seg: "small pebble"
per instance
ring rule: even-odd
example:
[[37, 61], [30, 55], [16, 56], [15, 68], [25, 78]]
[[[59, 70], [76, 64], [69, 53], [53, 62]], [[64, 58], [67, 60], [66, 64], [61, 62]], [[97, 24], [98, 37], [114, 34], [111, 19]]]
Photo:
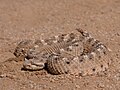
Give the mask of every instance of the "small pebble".
[[75, 88], [80, 88], [80, 86], [76, 84], [75, 83]]
[[97, 87], [98, 86], [100, 88], [104, 88], [105, 87], [103, 83], [98, 83]]

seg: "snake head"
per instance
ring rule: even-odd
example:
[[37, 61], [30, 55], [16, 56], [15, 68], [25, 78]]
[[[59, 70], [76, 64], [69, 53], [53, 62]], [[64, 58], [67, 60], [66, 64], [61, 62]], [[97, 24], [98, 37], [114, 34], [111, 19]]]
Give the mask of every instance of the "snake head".
[[43, 69], [45, 66], [45, 62], [44, 62], [39, 59], [32, 58], [34, 59], [28, 59], [26, 57], [23, 65], [23, 67], [25, 70], [29, 70], [34, 71]]
[[24, 60], [23, 68], [27, 70], [31, 70], [34, 71], [43, 69], [45, 66], [46, 61], [47, 63], [47, 58], [50, 56], [46, 53], [43, 53], [39, 52], [39, 51], [36, 46], [35, 48], [29, 49], [26, 56]]

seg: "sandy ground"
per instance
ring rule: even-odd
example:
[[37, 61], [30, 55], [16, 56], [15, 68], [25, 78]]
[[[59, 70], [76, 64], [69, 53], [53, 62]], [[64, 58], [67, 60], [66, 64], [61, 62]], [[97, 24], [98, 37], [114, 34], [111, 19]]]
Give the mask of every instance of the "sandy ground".
[[[0, 64], [3, 64], [0, 68], [0, 90], [62, 90], [116, 90], [120, 90], [120, 0], [0, 0]], [[81, 28], [88, 31], [90, 34], [104, 43], [112, 50], [111, 59], [112, 62], [108, 70], [105, 74], [89, 76], [81, 77], [77, 77], [66, 75], [51, 75], [44, 71], [28, 72], [30, 71], [21, 71], [22, 62], [17, 62], [9, 61], [5, 63], [1, 63], [4, 61], [8, 60], [10, 58], [14, 58], [13, 52], [16, 46], [21, 40], [28, 39], [37, 39], [44, 38], [50, 36], [60, 34], [58, 33], [70, 32], [76, 29], [77, 28]]]

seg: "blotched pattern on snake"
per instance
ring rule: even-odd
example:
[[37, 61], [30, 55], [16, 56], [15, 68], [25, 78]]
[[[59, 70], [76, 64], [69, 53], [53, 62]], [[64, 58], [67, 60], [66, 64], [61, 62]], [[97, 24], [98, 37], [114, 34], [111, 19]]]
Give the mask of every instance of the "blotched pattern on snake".
[[29, 70], [40, 70], [46, 68], [47, 68], [48, 72], [49, 72], [52, 74], [64, 74], [83, 75], [81, 76], [94, 74], [107, 70], [108, 67], [110, 63], [109, 57], [108, 59], [109, 50], [103, 43], [98, 40], [97, 40], [90, 35], [85, 31], [81, 29], [76, 29], [76, 31], [74, 33], [62, 34], [55, 36], [42, 40], [24, 40], [19, 43], [15, 50], [14, 54], [16, 57], [20, 57], [20, 56], [24, 57], [24, 61], [23, 68]]

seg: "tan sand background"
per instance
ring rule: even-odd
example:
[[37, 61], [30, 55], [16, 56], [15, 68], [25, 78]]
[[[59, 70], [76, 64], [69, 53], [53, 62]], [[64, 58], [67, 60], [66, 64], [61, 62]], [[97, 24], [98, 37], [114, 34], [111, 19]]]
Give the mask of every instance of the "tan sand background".
[[62, 75], [58, 76], [51, 75], [47, 73], [43, 70], [38, 72], [21, 71], [22, 62], [8, 62], [4, 64], [3, 65], [3, 70], [0, 66], [1, 70], [0, 75], [1, 73], [0, 80], [0, 90], [120, 90], [120, 0], [0, 0], [0, 63], [2, 64], [2, 62], [7, 60], [7, 59], [15, 57], [13, 54], [13, 52], [16, 46], [21, 40], [28, 39], [37, 39], [49, 37], [53, 35], [55, 35], [66, 32], [71, 32], [75, 30], [77, 28], [82, 28], [83, 30], [87, 30], [90, 34], [104, 43], [112, 50], [112, 55], [111, 53], [112, 58], [112, 62], [107, 72], [104, 74], [92, 76], [78, 77], [66, 76]]

